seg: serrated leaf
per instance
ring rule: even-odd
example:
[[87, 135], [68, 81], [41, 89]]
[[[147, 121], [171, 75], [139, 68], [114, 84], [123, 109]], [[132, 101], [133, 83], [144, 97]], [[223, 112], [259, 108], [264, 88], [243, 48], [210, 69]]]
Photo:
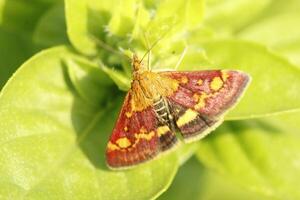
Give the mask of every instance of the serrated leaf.
[[284, 133], [269, 125], [258, 121], [247, 121], [249, 122], [232, 123], [228, 124], [209, 136], [205, 140], [201, 140], [199, 144], [199, 149], [197, 154], [198, 158], [205, 166], [218, 172], [230, 180], [235, 181], [245, 187], [254, 192], [260, 193], [274, 199], [298, 199], [300, 195], [298, 188], [298, 183], [300, 175], [299, 167], [300, 155], [299, 157], [300, 143], [300, 137], [295, 135]]
[[[128, 16], [133, 19], [135, 11], [135, 0], [129, 2], [132, 3], [124, 2], [119, 0], [109, 1], [105, 1], [87, 0], [81, 1], [67, 0], [65, 1], [66, 7], [66, 15], [68, 34], [70, 40], [74, 47], [79, 51], [84, 54], [89, 55], [96, 55], [97, 51], [97, 43], [94, 38], [100, 38], [104, 41], [106, 36], [111, 36], [112, 33], [123, 32], [126, 28], [126, 31], [133, 28], [133, 24], [126, 22]], [[121, 4], [131, 8], [130, 10], [121, 8]], [[110, 38], [111, 40], [115, 40], [114, 38]], [[112, 46], [114, 44], [109, 44]], [[120, 42], [118, 45], [120, 46]]]
[[147, 6], [147, 1], [139, 1], [135, 0], [125, 1], [116, 0], [112, 1], [108, 1], [103, 4], [93, 0], [88, 0], [79, 2], [72, 0], [66, 0], [66, 9], [68, 34], [72, 44], [81, 52], [88, 55], [95, 55], [97, 51], [96, 41], [93, 41], [94, 37], [101, 38], [102, 41], [117, 49], [120, 47], [133, 49], [137, 52], [148, 48], [159, 40], [161, 40], [153, 51], [160, 49], [163, 51], [169, 48], [168, 42], [178, 40], [178, 35], [184, 34], [188, 27], [191, 29], [197, 27], [202, 20], [204, 5], [203, 1], [189, 0], [188, 2], [180, 0], [156, 2], [151, 7]]
[[245, 118], [260, 117], [281, 112], [297, 110], [300, 108], [300, 93], [298, 92], [300, 87], [300, 73], [299, 69], [284, 58], [272, 52], [263, 46], [255, 43], [235, 40], [222, 40], [220, 41], [210, 42], [203, 44], [203, 48], [206, 52], [207, 58], [211, 61], [213, 65], [208, 65], [201, 68], [199, 64], [183, 60], [180, 69], [185, 70], [189, 69], [200, 70], [213, 68], [214, 69], [232, 69], [241, 70], [247, 73], [252, 77], [252, 81], [240, 103], [228, 114], [227, 119], [238, 119]]
[[[5, 197], [14, 196], [26, 199], [118, 199], [150, 199], [156, 197], [169, 186], [177, 170], [179, 164], [194, 152], [187, 147], [183, 146], [176, 151], [160, 156], [159, 158], [136, 167], [130, 170], [112, 171], [106, 167], [104, 153], [107, 142], [122, 102], [123, 97], [112, 91], [104, 97], [100, 95], [93, 96], [99, 105], [90, 104], [81, 94], [86, 88], [86, 83], [78, 80], [87, 77], [92, 77], [92, 83], [95, 76], [89, 74], [95, 70], [87, 64], [82, 66], [78, 61], [79, 66], [65, 66], [66, 59], [78, 60], [78, 56], [70, 49], [66, 47], [56, 47], [37, 54], [23, 65], [19, 69], [0, 94], [0, 163], [0, 196]], [[100, 79], [92, 88], [93, 92], [101, 93], [106, 86]], [[72, 67], [72, 72], [76, 79], [70, 77], [67, 67]]]

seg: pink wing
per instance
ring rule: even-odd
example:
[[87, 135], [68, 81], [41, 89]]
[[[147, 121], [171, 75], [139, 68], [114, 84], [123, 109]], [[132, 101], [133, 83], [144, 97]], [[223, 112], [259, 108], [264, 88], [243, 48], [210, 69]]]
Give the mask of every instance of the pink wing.
[[175, 134], [167, 127], [163, 125], [158, 121], [155, 113], [152, 107], [149, 107], [142, 111], [138, 112], [131, 110], [131, 91], [129, 91], [126, 97], [117, 121], [107, 146], [106, 157], [108, 166], [112, 168], [124, 168], [144, 162], [151, 159], [156, 156], [159, 152], [164, 151], [172, 147], [177, 141]]
[[230, 70], [208, 70], [206, 71], [184, 72], [162, 72], [161, 75], [171, 77], [169, 78], [176, 79], [179, 83], [179, 88], [172, 96], [168, 97], [169, 104], [177, 125], [183, 136], [188, 141], [203, 136], [208, 133], [207, 130], [214, 128], [222, 121], [222, 115], [229, 109], [234, 106], [239, 98], [242, 94], [249, 81], [249, 76], [243, 72]]

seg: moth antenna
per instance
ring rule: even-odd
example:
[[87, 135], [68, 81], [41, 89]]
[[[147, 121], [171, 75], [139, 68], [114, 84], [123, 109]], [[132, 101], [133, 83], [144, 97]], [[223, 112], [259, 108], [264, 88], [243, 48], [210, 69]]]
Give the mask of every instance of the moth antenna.
[[106, 50], [107, 51], [108, 51], [117, 55], [125, 58], [130, 60], [131, 62], [132, 58], [123, 53], [121, 53], [121, 52], [114, 49], [114, 48], [107, 44], [105, 42], [98, 38], [92, 35], [89, 36], [95, 41], [98, 46]]
[[[151, 49], [148, 54], [148, 57], [147, 68], [150, 72], [151, 68]], [[150, 46], [149, 41], [144, 31], [143, 34], [146, 44], [147, 48], [148, 51], [150, 48]]]
[[182, 62], [182, 61], [184, 58], [186, 54], [188, 47], [186, 46], [183, 51], [174, 69], [177, 70], [179, 66]]
[[148, 70], [151, 70], [151, 59], [152, 51], [150, 50], [148, 54]]
[[169, 32], [172, 28], [172, 27], [166, 31], [162, 34], [161, 35], [150, 47], [147, 51], [143, 56], [141, 60], [140, 61], [141, 64], [142, 62], [145, 57], [158, 43], [160, 41], [168, 34], [166, 33], [170, 33]]

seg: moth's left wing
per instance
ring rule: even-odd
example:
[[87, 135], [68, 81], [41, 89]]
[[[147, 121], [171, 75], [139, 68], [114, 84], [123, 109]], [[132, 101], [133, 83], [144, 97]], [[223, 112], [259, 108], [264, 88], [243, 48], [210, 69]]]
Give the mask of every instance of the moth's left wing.
[[171, 96], [167, 97], [172, 114], [174, 117], [177, 126], [186, 142], [203, 137], [222, 122], [225, 112], [235, 105], [249, 83], [250, 77], [243, 72], [231, 70], [208, 70], [206, 71], [178, 72], [161, 72], [160, 74], [176, 80], [179, 82], [179, 87]]
[[132, 91], [130, 90], [126, 97], [117, 121], [109, 140], [106, 151], [106, 160], [109, 167], [115, 169], [128, 168], [152, 159], [162, 152], [172, 148], [176, 144], [177, 140], [175, 133], [173, 133], [167, 125], [159, 122], [152, 106], [140, 111], [133, 110], [131, 106], [132, 96]]

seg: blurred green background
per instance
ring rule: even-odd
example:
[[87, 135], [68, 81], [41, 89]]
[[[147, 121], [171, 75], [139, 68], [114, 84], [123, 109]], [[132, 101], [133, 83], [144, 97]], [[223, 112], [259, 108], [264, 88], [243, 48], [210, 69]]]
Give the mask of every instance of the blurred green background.
[[[300, 199], [300, 131], [300, 0], [161, 0], [26, 0], [0, 0], [0, 189], [0, 199], [148, 199], [175, 200], [189, 199], [193, 200], [242, 199]], [[148, 47], [162, 37], [153, 50], [152, 65], [154, 69], [170, 69], [175, 65], [185, 47], [188, 51], [178, 70], [195, 70], [227, 68], [243, 70], [252, 76], [252, 83], [239, 105], [228, 114], [223, 125], [201, 141], [182, 146], [172, 153], [128, 171], [111, 171], [105, 166], [104, 153], [106, 144], [122, 102], [126, 90], [130, 87], [131, 69], [130, 62], [125, 58], [106, 50], [99, 42], [104, 42], [116, 51], [129, 55], [134, 52], [141, 56], [146, 52]]]

